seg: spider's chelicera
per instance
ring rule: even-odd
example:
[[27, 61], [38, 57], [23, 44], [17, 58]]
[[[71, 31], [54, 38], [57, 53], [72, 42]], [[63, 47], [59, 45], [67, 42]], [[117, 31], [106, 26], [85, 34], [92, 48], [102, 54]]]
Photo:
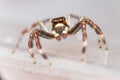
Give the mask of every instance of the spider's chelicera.
[[[87, 45], [87, 40], [86, 25], [89, 25], [93, 30], [94, 28], [94, 30], [98, 36], [98, 45], [101, 50], [102, 46], [107, 52], [108, 50], [108, 46], [107, 48], [105, 37], [103, 36], [103, 32], [101, 30], [98, 25], [94, 24], [94, 22], [88, 18], [87, 18], [83, 16], [81, 17], [71, 14], [69, 15], [67, 16], [69, 17], [64, 18], [66, 17], [60, 17], [52, 19], [47, 19], [42, 21], [38, 21], [34, 23], [30, 26], [24, 29], [21, 34], [22, 34], [18, 41], [17, 45], [16, 46], [13, 51], [13, 53], [15, 52], [18, 47], [21, 40], [22, 36], [28, 32], [32, 29], [38, 26], [39, 24], [40, 28], [40, 29], [33, 30], [30, 35], [28, 43], [28, 48], [31, 56], [33, 60], [33, 63], [37, 63], [36, 62], [33, 51], [32, 52], [33, 44], [33, 40], [35, 39], [36, 44], [38, 51], [43, 58], [48, 61], [49, 64], [51, 64], [51, 63], [47, 56], [43, 53], [41, 45], [39, 40], [39, 36], [47, 39], [55, 39], [59, 41], [62, 39], [60, 38], [66, 38], [67, 36], [76, 34], [79, 30], [82, 30], [83, 40], [83, 45], [81, 59], [83, 62], [84, 58]], [[48, 32], [48, 31], [45, 26], [45, 25], [47, 22], [51, 22], [52, 23], [51, 30], [52, 28], [52, 32]], [[72, 18], [77, 20], [76, 24], [73, 25], [75, 26], [71, 26], [71, 22], [70, 24]]]

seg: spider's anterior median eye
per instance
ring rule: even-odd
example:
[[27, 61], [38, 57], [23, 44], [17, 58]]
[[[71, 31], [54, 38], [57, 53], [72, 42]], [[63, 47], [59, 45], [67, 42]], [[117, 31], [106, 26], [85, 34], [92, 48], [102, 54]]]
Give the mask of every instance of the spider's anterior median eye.
[[60, 19], [59, 22], [62, 23], [63, 21], [64, 20]]

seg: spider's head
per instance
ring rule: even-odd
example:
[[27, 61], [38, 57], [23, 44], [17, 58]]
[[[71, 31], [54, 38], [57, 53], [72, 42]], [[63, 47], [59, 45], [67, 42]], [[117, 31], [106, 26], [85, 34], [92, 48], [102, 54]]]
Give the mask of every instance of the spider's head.
[[61, 34], [63, 30], [64, 30], [66, 26], [68, 26], [65, 18], [63, 17], [58, 17], [60, 18], [56, 18], [52, 19], [52, 30], [53, 30], [57, 33]]

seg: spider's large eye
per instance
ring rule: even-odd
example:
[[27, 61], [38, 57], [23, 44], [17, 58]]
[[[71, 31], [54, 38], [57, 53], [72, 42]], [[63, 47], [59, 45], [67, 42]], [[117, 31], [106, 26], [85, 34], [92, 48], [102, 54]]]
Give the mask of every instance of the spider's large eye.
[[60, 19], [59, 22], [62, 23], [63, 21], [64, 20]]

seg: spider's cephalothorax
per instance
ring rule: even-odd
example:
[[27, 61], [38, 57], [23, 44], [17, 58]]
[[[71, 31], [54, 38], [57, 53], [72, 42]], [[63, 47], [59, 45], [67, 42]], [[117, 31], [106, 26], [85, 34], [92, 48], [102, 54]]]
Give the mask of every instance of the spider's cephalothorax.
[[65, 18], [63, 17], [58, 17], [60, 18], [56, 18], [52, 19], [52, 31], [56, 31], [55, 32], [60, 34], [58, 35], [61, 35], [63, 31], [64, 31], [66, 27], [69, 27], [67, 23]]
[[[78, 31], [82, 30], [83, 39], [83, 43], [82, 54], [81, 59], [83, 62], [84, 58], [87, 45], [87, 38], [86, 25], [89, 25], [93, 30], [94, 28], [94, 30], [98, 36], [98, 45], [100, 49], [103, 48], [107, 51], [108, 51], [108, 47], [107, 47], [105, 38], [102, 31], [99, 27], [98, 25], [94, 24], [94, 22], [90, 19], [82, 16], [82, 17], [77, 16], [72, 14], [70, 14], [67, 18], [63, 17], [55, 18], [51, 20], [52, 19], [47, 19], [42, 21], [38, 21], [34, 23], [30, 26], [26, 28], [22, 31], [22, 35], [19, 39], [17, 44], [13, 51], [13, 53], [15, 52], [18, 47], [21, 40], [22, 36], [28, 32], [32, 29], [38, 26], [39, 24], [40, 28], [40, 29], [33, 30], [30, 35], [28, 43], [28, 47], [29, 51], [34, 63], [36, 63], [36, 62], [32, 48], [33, 48], [33, 40], [35, 40], [38, 51], [42, 57], [48, 61], [50, 65], [52, 63], [49, 61], [47, 56], [43, 53], [41, 45], [39, 38], [39, 36], [47, 39], [55, 39], [60, 41], [62, 36], [64, 38], [65, 38], [69, 35], [73, 35], [77, 33]], [[43, 24], [46, 24], [48, 22], [52, 22], [52, 26], [49, 27], [52, 27], [52, 33], [48, 31], [47, 27]], [[71, 25], [71, 19], [76, 19], [77, 21], [77, 23], [73, 25], [73, 28]]]

